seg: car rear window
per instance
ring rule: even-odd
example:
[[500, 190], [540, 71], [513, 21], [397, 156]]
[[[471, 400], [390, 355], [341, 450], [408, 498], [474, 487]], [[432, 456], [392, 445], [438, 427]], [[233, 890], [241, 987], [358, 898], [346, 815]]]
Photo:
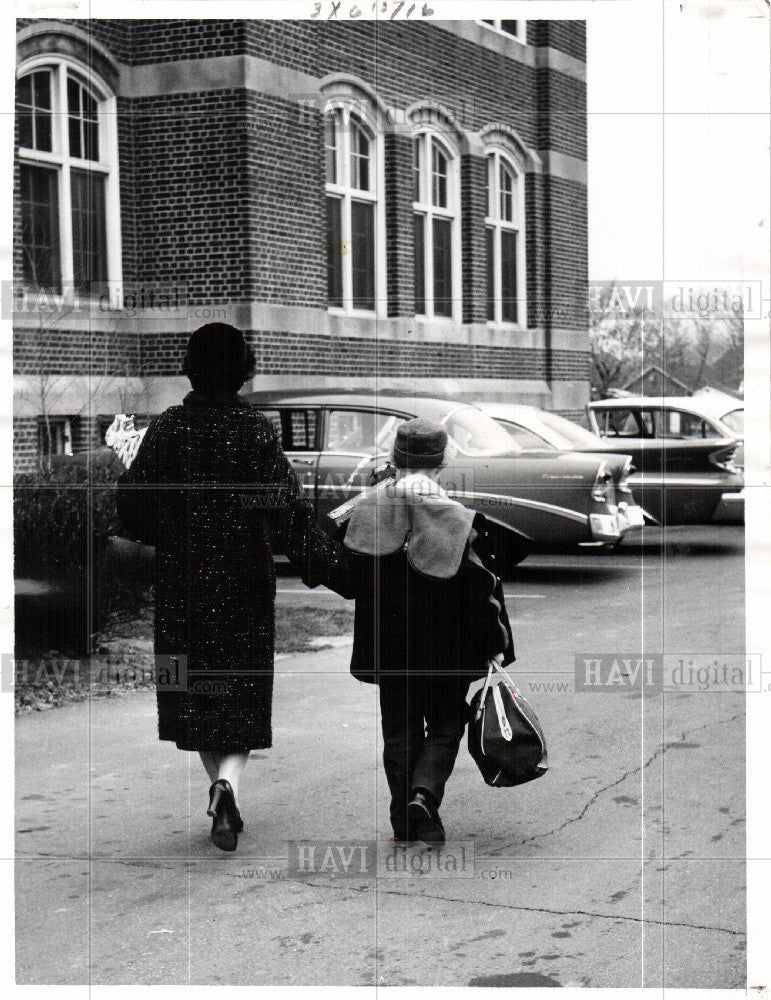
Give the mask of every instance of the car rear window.
[[743, 437], [744, 433], [744, 408], [737, 408], [723, 415], [721, 419], [724, 424], [734, 433]]

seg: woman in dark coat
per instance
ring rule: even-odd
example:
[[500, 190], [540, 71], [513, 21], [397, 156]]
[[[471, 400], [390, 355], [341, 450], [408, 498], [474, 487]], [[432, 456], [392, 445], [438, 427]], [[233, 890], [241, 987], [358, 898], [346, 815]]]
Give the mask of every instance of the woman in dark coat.
[[435, 480], [443, 461], [448, 438], [443, 426], [417, 418], [399, 426], [393, 453], [397, 482], [363, 496], [353, 510], [345, 533], [350, 575], [345, 594], [356, 599], [351, 671], [359, 680], [379, 684], [386, 775], [391, 793], [391, 820], [396, 840], [443, 841], [444, 831], [438, 810], [467, 723], [466, 695], [471, 682], [486, 675], [490, 658], [506, 664], [514, 660], [511, 632], [485, 518], [448, 497]]
[[155, 546], [155, 637], [159, 739], [173, 741], [181, 750], [198, 751], [211, 781], [209, 813], [213, 818], [212, 839], [222, 850], [234, 850], [242, 824], [236, 803], [238, 782], [251, 750], [270, 747], [274, 649], [275, 574], [271, 542], [287, 555], [309, 587], [330, 582], [344, 561], [343, 551], [317, 528], [313, 507], [303, 499], [296, 476], [285, 458], [272, 423], [238, 396], [237, 392], [254, 371], [254, 357], [241, 332], [225, 324], [206, 324], [191, 335], [184, 367], [193, 389], [180, 404], [167, 409], [151, 423], [133, 462], [118, 482], [118, 508], [124, 535]]

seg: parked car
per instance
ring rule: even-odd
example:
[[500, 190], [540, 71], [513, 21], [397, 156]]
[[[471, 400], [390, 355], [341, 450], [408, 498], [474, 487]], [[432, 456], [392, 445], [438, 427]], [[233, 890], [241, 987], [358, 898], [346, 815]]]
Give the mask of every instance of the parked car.
[[313, 499], [320, 516], [360, 493], [384, 474], [399, 422], [419, 415], [443, 423], [450, 439], [448, 464], [438, 479], [448, 493], [468, 506], [485, 514], [497, 531], [503, 564], [513, 565], [534, 550], [588, 543], [614, 545], [633, 527], [642, 524], [642, 512], [635, 505], [624, 479], [632, 459], [626, 456], [524, 451], [496, 422], [475, 406], [444, 399], [386, 393], [360, 394], [345, 392], [252, 393], [244, 398], [274, 421], [287, 455], [309, 497]]
[[734, 504], [740, 514], [743, 504], [743, 406], [741, 401], [714, 390], [705, 390], [688, 397], [654, 397], [634, 396], [590, 402], [586, 408], [591, 427], [612, 448], [632, 455], [636, 473], [631, 482], [637, 501], [658, 519], [670, 524], [709, 522], [722, 502]]
[[525, 451], [541, 450], [545, 449], [602, 453], [615, 453], [613, 444], [586, 428], [558, 414], [524, 404], [477, 402], [477, 406], [502, 425]]
[[[661, 438], [647, 438], [609, 434], [603, 437], [557, 414], [522, 404], [484, 403], [477, 404], [504, 427], [525, 450], [547, 447], [597, 453], [632, 453], [633, 471], [628, 480], [635, 500], [653, 522], [665, 517], [666, 523], [708, 523], [719, 512], [729, 519], [741, 519], [743, 511], [742, 443], [730, 434], [730, 425], [741, 431], [743, 427], [743, 409], [733, 397], [726, 396], [718, 403], [717, 394], [704, 394], [663, 400], [665, 404], [672, 404], [670, 426], [710, 431], [710, 438], [666, 437], [666, 446]], [[627, 397], [589, 403], [590, 410], [600, 409], [603, 414], [614, 411], [616, 421], [629, 421], [631, 411], [660, 412], [655, 418], [644, 417], [648, 427], [661, 426], [663, 422], [659, 397]], [[731, 424], [711, 415], [716, 411], [722, 413]], [[628, 427], [637, 431], [639, 424], [633, 418]], [[702, 412], [710, 409], [709, 418]]]

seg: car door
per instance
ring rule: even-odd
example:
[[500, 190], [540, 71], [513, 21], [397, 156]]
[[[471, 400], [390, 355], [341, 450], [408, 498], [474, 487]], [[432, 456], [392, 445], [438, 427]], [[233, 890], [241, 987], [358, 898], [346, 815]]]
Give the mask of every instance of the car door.
[[321, 424], [322, 444], [317, 473], [317, 508], [320, 515], [327, 513], [371, 484], [373, 470], [389, 461], [397, 428], [409, 416], [396, 412], [341, 405], [325, 407]]
[[639, 469], [643, 461], [643, 454], [649, 451], [648, 464], [661, 448], [655, 441], [653, 420], [649, 411], [642, 411], [638, 408], [632, 407], [627, 408], [609, 407], [605, 409], [592, 407], [591, 415], [595, 431], [612, 445], [623, 445], [623, 450], [632, 456], [635, 467]]

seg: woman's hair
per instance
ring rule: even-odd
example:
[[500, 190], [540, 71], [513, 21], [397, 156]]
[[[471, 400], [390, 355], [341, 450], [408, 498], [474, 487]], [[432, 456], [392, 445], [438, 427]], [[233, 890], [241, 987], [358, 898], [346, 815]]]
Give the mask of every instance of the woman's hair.
[[237, 392], [255, 372], [256, 362], [253, 350], [247, 343], [242, 332], [227, 323], [209, 323], [195, 330], [189, 338], [182, 371], [189, 379], [194, 390], [203, 393], [223, 394]]

